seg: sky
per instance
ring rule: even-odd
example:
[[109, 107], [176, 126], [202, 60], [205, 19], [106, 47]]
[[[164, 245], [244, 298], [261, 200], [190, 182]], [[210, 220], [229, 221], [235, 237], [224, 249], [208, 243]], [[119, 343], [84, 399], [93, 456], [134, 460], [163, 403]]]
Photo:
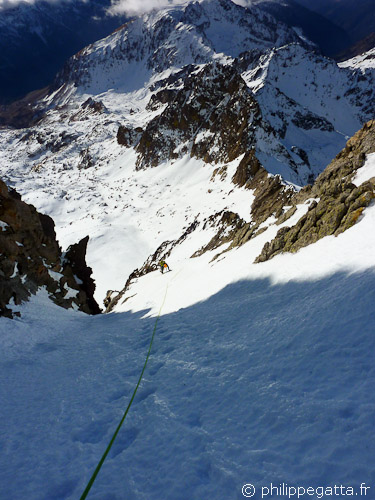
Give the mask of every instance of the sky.
[[[112, 0], [112, 6], [109, 11], [113, 15], [121, 14], [125, 13], [129, 15], [139, 15], [153, 10], [162, 8], [173, 5], [179, 5], [188, 3], [193, 0], [144, 0], [140, 3], [139, 0]], [[23, 3], [33, 4], [37, 0], [0, 0], [0, 10], [8, 8]], [[242, 5], [246, 4], [246, 0], [235, 0], [235, 3]], [[66, 0], [47, 0], [48, 2], [53, 3], [61, 2]]]
[[[139, 15], [152, 10], [162, 8], [173, 5], [180, 5], [189, 3], [194, 0], [144, 0], [140, 3], [139, 0], [112, 0], [113, 7], [109, 11], [114, 14], [123, 13], [130, 15]], [[240, 5], [245, 5], [248, 3], [247, 0], [232, 0], [236, 3]]]

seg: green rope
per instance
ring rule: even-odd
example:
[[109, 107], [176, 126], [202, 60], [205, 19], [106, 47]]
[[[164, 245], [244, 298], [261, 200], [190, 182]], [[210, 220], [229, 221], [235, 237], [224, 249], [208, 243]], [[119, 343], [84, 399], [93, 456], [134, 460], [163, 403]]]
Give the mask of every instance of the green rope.
[[80, 500], [84, 500], [87, 496], [102, 466], [112, 446], [123, 423], [129, 411], [134, 399], [141, 381], [146, 368], [147, 363], [150, 355], [158, 321], [160, 317], [162, 309], [165, 303], [168, 287], [167, 285], [163, 301], [156, 319], [154, 328], [149, 347], [144, 365], [140, 375], [139, 379], [129, 403], [124, 414], [113, 435], [110, 441], [108, 446], [99, 462], [86, 487], [81, 497], [80, 496]]

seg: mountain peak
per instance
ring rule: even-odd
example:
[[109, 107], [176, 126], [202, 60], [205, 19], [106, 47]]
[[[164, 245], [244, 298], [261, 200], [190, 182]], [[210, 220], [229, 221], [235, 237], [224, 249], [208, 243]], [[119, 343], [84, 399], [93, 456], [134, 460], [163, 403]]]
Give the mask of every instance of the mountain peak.
[[[201, 64], [217, 59], [224, 61], [238, 57], [242, 52], [255, 49], [261, 50], [294, 42], [303, 43], [294, 30], [278, 22], [271, 16], [255, 7], [246, 9], [228, 0], [203, 0], [184, 5], [169, 7], [143, 15], [128, 23], [108, 37], [88, 46], [73, 57], [68, 63], [58, 79], [58, 85], [69, 82], [89, 93], [99, 93], [111, 88], [134, 89], [134, 64], [137, 64], [136, 73], [144, 79], [149, 79], [154, 74], [177, 69], [189, 64]], [[99, 76], [98, 71], [99, 65], [101, 69]]]

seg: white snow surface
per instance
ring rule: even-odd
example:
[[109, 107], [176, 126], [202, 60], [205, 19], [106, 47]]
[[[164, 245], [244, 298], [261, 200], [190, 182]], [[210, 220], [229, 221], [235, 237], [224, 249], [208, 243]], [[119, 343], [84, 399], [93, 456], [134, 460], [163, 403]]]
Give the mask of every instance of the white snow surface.
[[362, 167], [358, 169], [352, 181], [356, 186], [360, 186], [363, 182], [367, 181], [372, 178], [375, 177], [375, 153], [370, 153], [372, 154], [367, 155], [366, 161]]
[[[120, 125], [145, 128], [151, 119], [163, 111], [163, 107], [152, 111], [145, 109], [158, 84], [187, 64], [194, 63], [197, 71], [213, 60], [229, 65], [242, 50], [261, 51], [242, 76], [259, 103], [264, 125], [256, 130], [256, 155], [269, 172], [282, 175], [286, 181], [299, 185], [321, 172], [345, 144], [346, 138], [358, 130], [369, 115], [371, 96], [375, 83], [374, 70], [368, 70], [364, 78], [360, 70], [339, 68], [334, 62], [310, 52], [296, 43], [299, 39], [294, 31], [280, 25], [276, 30], [271, 18], [255, 8], [245, 11], [231, 2], [204, 1], [184, 7], [176, 6], [143, 16], [106, 38], [86, 48], [70, 61], [73, 81], [64, 81], [58, 89], [44, 100], [50, 107], [45, 119], [34, 128], [23, 130], [0, 129], [0, 176], [23, 195], [23, 199], [54, 218], [58, 240], [64, 249], [89, 234], [87, 260], [97, 284], [96, 297], [100, 303], [108, 289], [121, 289], [129, 274], [137, 267], [164, 241], [178, 238], [194, 220], [200, 221], [224, 209], [232, 210], [249, 222], [253, 193], [234, 187], [231, 178], [241, 157], [228, 166], [227, 178], [223, 179], [218, 175], [211, 181], [214, 170], [224, 165], [209, 165], [188, 156], [142, 171], [135, 170], [137, 156], [134, 149], [120, 146], [115, 138]], [[90, 97], [103, 103], [105, 111], [97, 114], [81, 106]], [[86, 168], [80, 162], [85, 151], [91, 156], [93, 166]]]
[[348, 60], [339, 63], [339, 66], [343, 68], [352, 68], [361, 69], [364, 73], [368, 69], [375, 69], [375, 47], [366, 52]]
[[[295, 31], [273, 25], [271, 18], [256, 9], [247, 13], [226, 1], [216, 2], [205, 0], [185, 8], [175, 7], [147, 15], [87, 48], [70, 61], [78, 81], [67, 81], [44, 101], [51, 106], [44, 121], [29, 130], [0, 129], [0, 176], [23, 195], [23, 199], [54, 218], [59, 243], [65, 249], [89, 233], [88, 260], [97, 284], [96, 298], [100, 303], [108, 289], [121, 290], [131, 272], [167, 240], [176, 240], [196, 220], [199, 226], [171, 251], [168, 261], [171, 271], [163, 275], [156, 271], [134, 281], [112, 314], [93, 317], [56, 307], [43, 288], [23, 306], [10, 305], [22, 318], [0, 318], [0, 497], [6, 500], [76, 500], [82, 493], [125, 410], [142, 369], [158, 312], [165, 298], [148, 367], [128, 417], [90, 493], [89, 500], [236, 500], [244, 497], [240, 489], [248, 482], [256, 487], [255, 499], [261, 499], [261, 488], [274, 484], [319, 488], [345, 484], [359, 494], [361, 482], [374, 489], [375, 345], [375, 204], [365, 209], [357, 224], [336, 238], [328, 237], [293, 254], [284, 254], [259, 265], [252, 262], [280, 228], [272, 215], [261, 227], [267, 230], [239, 248], [213, 258], [228, 246], [190, 258], [218, 232], [213, 222], [203, 227], [208, 218], [224, 210], [233, 211], [249, 223], [254, 192], [233, 186], [231, 180], [242, 157], [226, 165], [210, 165], [188, 156], [137, 172], [135, 149], [120, 146], [115, 139], [119, 125], [144, 128], [163, 108], [152, 111], [145, 109], [159, 82], [193, 62], [197, 71], [212, 60], [228, 65], [245, 49], [254, 57], [242, 76], [261, 107], [264, 128], [257, 130], [256, 154], [269, 171], [297, 184], [310, 175], [320, 173], [370, 113], [375, 70], [360, 63], [339, 65], [300, 46]], [[370, 155], [353, 180], [358, 185], [374, 175], [374, 155]], [[90, 97], [105, 104], [105, 111], [97, 114], [81, 106]], [[310, 199], [284, 225], [293, 225], [308, 209]], [[87, 168], [81, 163], [84, 150], [90, 154], [93, 164]], [[305, 498], [322, 498], [318, 490]]]
[[157, 312], [167, 294], [146, 373], [124, 425], [89, 495], [94, 500], [169, 500], [210, 498], [216, 500], [242, 498], [242, 485], [252, 483], [256, 489], [255, 499], [261, 499], [261, 488], [277, 484], [316, 488], [316, 495], [304, 498], [324, 498], [318, 489], [341, 484], [359, 493], [360, 483], [374, 487], [374, 370], [375, 272], [374, 236], [375, 206], [368, 207], [357, 225], [337, 237], [328, 237], [294, 255], [282, 255], [260, 265], [251, 264], [258, 238], [210, 265], [207, 256], [179, 261], [171, 256], [171, 272], [164, 275], [154, 272], [141, 279], [130, 288], [137, 295], [127, 301], [120, 312], [94, 317], [56, 307], [42, 290], [21, 308], [23, 317], [14, 320], [0, 319], [1, 432], [0, 481], [3, 499], [78, 499], [125, 410], [141, 370], [153, 330]]

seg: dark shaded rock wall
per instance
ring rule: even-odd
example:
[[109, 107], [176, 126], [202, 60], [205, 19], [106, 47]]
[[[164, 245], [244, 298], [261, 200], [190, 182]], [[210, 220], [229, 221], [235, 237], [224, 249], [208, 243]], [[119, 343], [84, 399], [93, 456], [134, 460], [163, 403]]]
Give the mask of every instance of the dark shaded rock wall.
[[63, 258], [61, 250], [56, 239], [53, 220], [49, 216], [38, 213], [34, 207], [22, 201], [20, 195], [13, 190], [8, 188], [4, 182], [0, 181], [0, 315], [13, 317], [11, 306], [18, 305], [25, 301], [41, 287], [45, 287], [51, 299], [57, 304], [65, 308], [75, 308], [90, 314], [98, 314], [100, 310], [93, 297], [95, 285], [91, 277], [91, 269], [86, 266], [85, 255], [88, 237], [83, 240], [77, 245], [73, 245]]

